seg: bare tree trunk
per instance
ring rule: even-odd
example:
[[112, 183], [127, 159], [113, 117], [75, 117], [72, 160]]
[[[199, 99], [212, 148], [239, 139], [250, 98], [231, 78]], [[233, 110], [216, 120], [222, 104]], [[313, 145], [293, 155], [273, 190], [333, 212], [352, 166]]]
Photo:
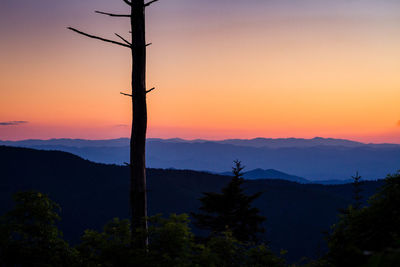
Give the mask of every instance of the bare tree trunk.
[[147, 124], [146, 84], [146, 51], [145, 28], [145, 7], [144, 0], [133, 0], [131, 6], [132, 51], [132, 110], [133, 114], [132, 119], [132, 128], [130, 144], [130, 158], [131, 180], [130, 196], [132, 221], [131, 223], [132, 231], [132, 240], [136, 241], [132, 244], [136, 248], [146, 248], [148, 241], [147, 237], [143, 237], [135, 236], [136, 229], [141, 229], [147, 231], [147, 207], [146, 184], [146, 175], [145, 152]]
[[131, 7], [131, 14], [117, 14], [106, 12], [96, 11], [96, 13], [113, 17], [124, 18], [130, 18], [131, 26], [132, 42], [130, 42], [120, 35], [116, 33], [115, 34], [122, 42], [109, 39], [86, 33], [68, 26], [68, 29], [85, 36], [91, 38], [116, 45], [129, 48], [132, 54], [132, 94], [120, 93], [132, 98], [132, 128], [130, 144], [130, 168], [131, 176], [130, 199], [132, 222], [131, 221], [132, 239], [132, 247], [137, 248], [146, 249], [148, 244], [148, 237], [136, 234], [136, 230], [140, 228], [147, 236], [147, 209], [145, 152], [147, 123], [147, 111], [146, 94], [155, 89], [146, 90], [146, 52], [145, 23], [145, 8], [159, 0], [152, 0], [146, 3], [142, 0], [121, 0]]

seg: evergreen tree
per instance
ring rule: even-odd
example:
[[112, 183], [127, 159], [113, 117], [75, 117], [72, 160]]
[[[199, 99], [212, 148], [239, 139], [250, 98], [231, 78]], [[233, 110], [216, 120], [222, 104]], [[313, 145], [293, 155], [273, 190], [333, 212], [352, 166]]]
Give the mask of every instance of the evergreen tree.
[[234, 166], [232, 171], [234, 175], [229, 184], [223, 188], [221, 193], [215, 193], [211, 192], [203, 193], [204, 195], [200, 200], [202, 204], [200, 208], [201, 213], [191, 213], [195, 221], [195, 225], [200, 228], [211, 231], [212, 236], [218, 235], [226, 231], [230, 231], [235, 238], [242, 242], [258, 242], [257, 234], [265, 231], [261, 225], [265, 221], [265, 217], [261, 216], [257, 208], [252, 207], [252, 202], [262, 194], [258, 193], [251, 195], [246, 195], [241, 187], [244, 182], [242, 175], [243, 166], [240, 161], [234, 161]]
[[354, 209], [356, 209], [357, 210], [361, 208], [362, 204], [362, 201], [363, 197], [361, 193], [362, 191], [362, 187], [361, 189], [362, 184], [361, 177], [357, 171], [355, 176], [352, 176], [353, 182], [353, 191]]
[[[334, 266], [400, 266], [400, 172], [394, 175], [390, 175], [386, 178], [385, 183], [377, 194], [371, 197], [369, 201], [369, 206], [357, 209], [350, 206], [346, 214], [341, 214], [339, 222], [332, 227], [332, 232], [328, 238], [328, 242], [329, 250], [328, 257]], [[362, 265], [374, 261], [379, 261], [383, 262], [390, 261], [396, 261], [396, 264], [386, 265], [382, 263], [380, 264]]]

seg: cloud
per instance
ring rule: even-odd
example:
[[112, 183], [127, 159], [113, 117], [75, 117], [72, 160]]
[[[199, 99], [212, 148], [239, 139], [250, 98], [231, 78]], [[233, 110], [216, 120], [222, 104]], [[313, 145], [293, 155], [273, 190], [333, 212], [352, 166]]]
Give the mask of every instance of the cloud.
[[126, 124], [116, 124], [118, 125], [114, 125], [114, 127], [121, 128], [125, 128], [130, 126]]
[[8, 121], [4, 122], [0, 122], [0, 126], [14, 126], [28, 123], [28, 121]]

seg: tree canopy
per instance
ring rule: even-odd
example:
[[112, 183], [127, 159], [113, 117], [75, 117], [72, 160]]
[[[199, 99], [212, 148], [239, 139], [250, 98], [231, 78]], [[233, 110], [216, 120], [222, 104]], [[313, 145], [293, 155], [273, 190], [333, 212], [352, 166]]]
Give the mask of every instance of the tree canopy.
[[77, 251], [69, 246], [67, 242], [63, 240], [61, 231], [57, 228], [56, 224], [60, 219], [59, 213], [60, 209], [59, 205], [48, 198], [48, 196], [39, 192], [31, 191], [16, 193], [14, 199], [16, 204], [14, 209], [1, 217], [0, 226], [0, 263], [9, 266], [72, 266], [77, 263]]
[[196, 226], [202, 229], [209, 230], [213, 236], [226, 231], [230, 231], [236, 239], [242, 242], [254, 242], [258, 241], [257, 233], [265, 232], [261, 224], [265, 221], [265, 217], [259, 215], [259, 210], [252, 206], [252, 202], [262, 194], [258, 193], [251, 195], [246, 195], [242, 186], [244, 182], [242, 170], [244, 169], [240, 161], [235, 161], [232, 170], [234, 176], [227, 186], [223, 188], [221, 193], [207, 192], [200, 200], [202, 204], [200, 208], [201, 213], [192, 213]]
[[371, 264], [366, 266], [389, 266], [391, 265], [373, 264], [373, 261], [383, 262], [388, 259], [395, 260], [400, 264], [400, 171], [396, 174], [390, 175], [385, 179], [385, 183], [378, 193], [371, 197], [367, 206], [361, 208], [350, 206], [345, 213], [341, 214], [339, 222], [332, 227], [332, 232], [328, 238], [329, 251], [328, 256], [335, 266], [363, 266], [363, 264]]

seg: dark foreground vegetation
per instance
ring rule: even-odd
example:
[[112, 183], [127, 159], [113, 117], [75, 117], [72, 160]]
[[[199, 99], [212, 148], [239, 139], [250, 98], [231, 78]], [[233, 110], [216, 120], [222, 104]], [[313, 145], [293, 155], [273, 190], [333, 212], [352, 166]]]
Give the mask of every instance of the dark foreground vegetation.
[[[384, 182], [370, 182], [361, 185], [362, 190], [355, 190], [352, 185], [329, 186], [305, 185], [281, 181], [241, 181], [237, 184], [242, 190], [228, 190], [233, 181], [231, 177], [226, 177], [187, 171], [150, 170], [150, 202], [151, 214], [162, 211], [170, 217], [152, 216], [148, 233], [137, 232], [134, 236], [148, 235], [151, 242], [147, 251], [130, 250], [131, 241], [129, 221], [122, 219], [112, 219], [113, 215], [128, 218], [128, 212], [123, 194], [128, 194], [123, 189], [126, 183], [120, 179], [127, 170], [122, 167], [95, 164], [66, 153], [0, 147], [2, 174], [0, 187], [1, 193], [1, 211], [4, 215], [1, 222], [1, 258], [3, 266], [217, 266], [282, 266], [286, 263], [280, 258], [285, 258], [300, 265], [317, 266], [399, 266], [400, 242], [400, 174], [388, 176]], [[235, 231], [235, 226], [228, 222], [224, 230], [219, 219], [201, 221], [202, 215], [217, 215], [219, 210], [213, 210], [209, 202], [221, 200], [229, 192], [237, 191], [241, 199], [247, 201], [245, 212], [250, 210], [257, 224], [244, 237], [239, 235], [244, 231]], [[321, 237], [320, 247], [314, 248], [310, 239], [319, 237], [325, 229], [325, 241]], [[63, 220], [58, 224], [61, 209], [46, 194], [61, 203]], [[185, 214], [177, 215], [173, 213], [193, 212], [192, 216], [197, 227], [190, 223], [190, 217]], [[15, 195], [15, 205], [10, 202], [11, 192], [26, 191]], [[304, 255], [315, 260], [300, 260], [300, 254], [305, 251], [309, 253]], [[297, 249], [295, 258], [287, 257], [293, 249]], [[230, 217], [218, 216], [227, 221]], [[209, 225], [214, 220], [216, 228]], [[72, 237], [79, 230], [78, 238]], [[283, 242], [279, 244], [279, 234]], [[354, 198], [354, 192], [360, 195]], [[65, 232], [63, 236], [59, 227]], [[308, 252], [315, 249], [314, 254]]]
[[[221, 194], [206, 194], [202, 201], [206, 204], [202, 214], [196, 216], [198, 222], [205, 228], [210, 230], [210, 236], [196, 239], [190, 228], [187, 214], [177, 215], [172, 213], [169, 218], [162, 218], [160, 214], [149, 219], [150, 225], [149, 230], [145, 232], [140, 228], [132, 235], [129, 221], [116, 218], [107, 224], [101, 232], [86, 230], [81, 238], [81, 242], [73, 248], [63, 239], [61, 233], [55, 224], [60, 218], [57, 211], [61, 208], [46, 196], [39, 192], [29, 192], [17, 193], [15, 197], [16, 205], [14, 209], [3, 217], [0, 223], [0, 262], [6, 266], [161, 266], [284, 266], [284, 261], [273, 254], [266, 245], [256, 240], [256, 234], [263, 230], [258, 225], [265, 219], [258, 215], [258, 209], [252, 208], [251, 203], [257, 195], [247, 197], [243, 192], [240, 186], [243, 181], [241, 177], [239, 162], [235, 177], [223, 190]], [[145, 237], [149, 239], [149, 244], [146, 249], [139, 249], [132, 246], [136, 238], [141, 240]], [[218, 209], [213, 212], [208, 212], [208, 204], [212, 204], [216, 207], [229, 206], [228, 210]], [[219, 226], [225, 224], [225, 229]]]
[[24, 192], [15, 195], [16, 207], [2, 218], [0, 226], [0, 266], [283, 266], [283, 261], [272, 254], [265, 245], [251, 245], [239, 242], [229, 231], [224, 232], [209, 239], [205, 242], [195, 242], [195, 238], [188, 225], [188, 216], [184, 214], [180, 215], [173, 214], [167, 219], [157, 216], [150, 218], [150, 225], [148, 233], [137, 232], [134, 236], [140, 237], [146, 234], [149, 238], [150, 244], [147, 250], [131, 249], [132, 242], [129, 221], [116, 219], [105, 225], [103, 231], [86, 230], [81, 238], [81, 242], [75, 247], [70, 246], [62, 237], [61, 233], [55, 224], [60, 218], [58, 214], [59, 206], [44, 195], [38, 192]]

